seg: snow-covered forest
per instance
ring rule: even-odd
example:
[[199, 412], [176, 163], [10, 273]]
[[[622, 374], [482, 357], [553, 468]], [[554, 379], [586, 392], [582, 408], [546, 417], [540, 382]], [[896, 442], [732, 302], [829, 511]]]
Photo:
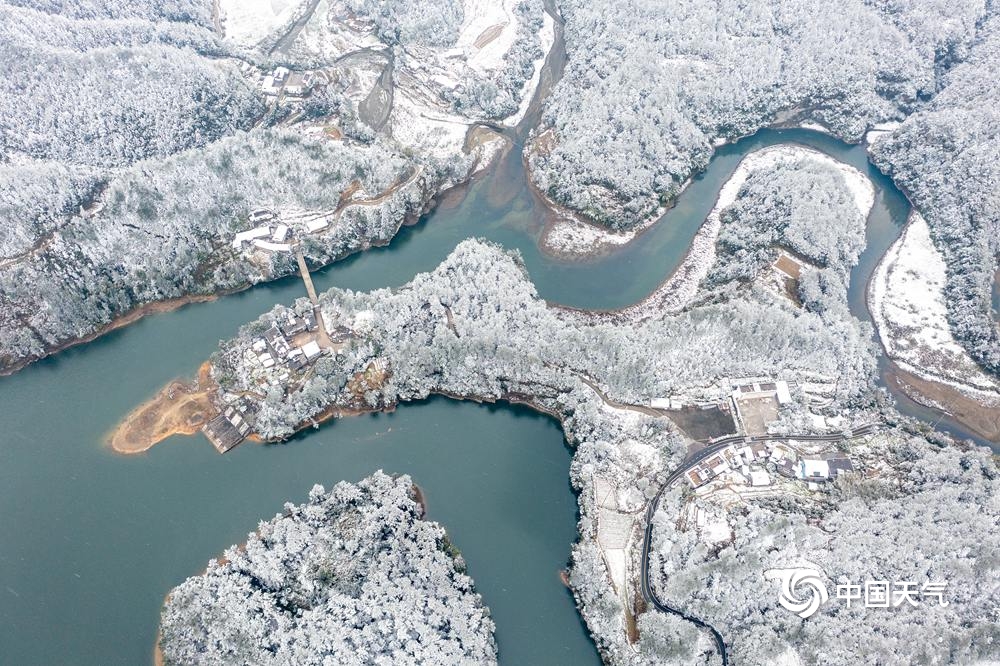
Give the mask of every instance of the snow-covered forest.
[[[44, 355], [48, 350], [93, 333], [141, 305], [167, 299], [236, 289], [293, 272], [295, 260], [287, 253], [271, 253], [255, 259], [232, 247], [233, 234], [248, 227], [247, 213], [262, 206], [334, 213], [349, 188], [371, 197], [390, 192], [381, 202], [345, 207], [329, 230], [306, 240], [301, 249], [309, 259], [319, 265], [392, 238], [407, 215], [418, 215], [429, 196], [456, 176], [448, 166], [420, 166], [381, 145], [351, 145], [308, 138], [288, 130], [266, 130], [230, 137], [205, 148], [188, 150], [161, 161], [142, 162], [121, 171], [107, 182], [102, 193], [103, 209], [95, 216], [79, 215], [72, 192], [83, 198], [93, 190], [94, 181], [65, 166], [0, 167], [18, 175], [7, 182], [30, 179], [32, 198], [26, 206], [24, 192], [2, 203], [25, 223], [6, 238], [8, 262], [0, 271], [0, 368]], [[33, 219], [39, 209], [47, 214]]]
[[783, 427], [810, 428], [809, 409], [862, 419], [878, 402], [871, 391], [875, 362], [870, 333], [850, 317], [825, 318], [757, 286], [701, 294], [706, 304], [675, 315], [663, 314], [633, 325], [617, 326], [611, 320], [594, 322], [548, 306], [538, 296], [516, 256], [479, 241], [466, 241], [437, 269], [394, 291], [380, 290], [367, 294], [332, 290], [320, 296], [328, 329], [349, 328], [351, 342], [320, 358], [306, 375], [268, 386], [248, 352], [255, 338], [286, 313], [280, 307], [247, 326], [213, 357], [213, 374], [223, 388], [223, 400], [249, 395], [254, 404], [256, 431], [267, 437], [285, 437], [334, 405], [345, 411], [376, 409], [438, 393], [481, 400], [526, 402], [561, 419], [568, 440], [576, 447], [571, 480], [580, 493], [582, 542], [575, 548], [571, 580], [581, 611], [601, 649], [610, 663], [661, 663], [671, 655], [688, 664], [713, 650], [689, 624], [645, 613], [640, 619], [643, 651], [637, 656], [621, 632], [622, 602], [606, 575], [594, 539], [598, 510], [593, 503], [594, 478], [606, 479], [619, 489], [620, 503], [637, 512], [662, 471], [674, 468], [685, 455], [688, 439], [668, 418], [624, 405], [648, 405], [653, 398], [671, 396], [688, 403], [729, 393], [722, 377], [771, 376], [792, 382], [799, 400], [783, 414]]
[[[769, 376], [829, 383], [838, 405], [858, 405], [868, 400], [875, 361], [870, 332], [851, 317], [826, 319], [764, 289], [749, 288], [734, 294], [733, 299], [688, 310], [674, 316], [655, 316], [634, 327], [622, 327], [606, 321], [589, 322], [548, 306], [540, 298], [517, 258], [495, 246], [477, 241], [464, 241], [435, 272], [416, 276], [407, 286], [397, 291], [381, 290], [365, 294], [332, 290], [321, 296], [329, 328], [344, 326], [356, 331], [356, 339], [339, 359], [330, 358], [293, 394], [270, 388], [258, 414], [257, 431], [266, 437], [283, 437], [329, 405], [356, 406], [357, 397], [345, 388], [351, 375], [379, 356], [386, 358], [393, 374], [379, 390], [367, 392], [361, 404], [377, 408], [403, 400], [415, 400], [437, 392], [496, 400], [512, 393], [550, 396], [545, 407], [560, 412], [566, 409], [567, 393], [587, 389], [580, 377], [595, 377], [614, 399], [633, 404], [648, 404], [651, 399], [710, 385], [722, 377]], [[258, 390], [244, 354], [255, 336], [283, 311], [280, 307], [224, 345], [214, 360], [224, 390], [237, 394]]]
[[262, 521], [243, 546], [233, 546], [202, 575], [192, 577], [170, 592], [162, 614], [160, 647], [166, 664], [423, 664], [440, 666], [494, 664], [497, 660], [493, 621], [464, 569], [464, 563], [438, 523], [424, 521], [409, 476], [393, 478], [379, 471], [356, 484], [341, 481], [328, 492], [316, 485], [303, 505], [286, 504], [283, 512], [269, 521]]
[[[34, 10], [29, 2], [25, 8], [0, 5], [0, 59], [6, 72], [0, 83], [0, 161], [47, 160], [104, 167], [124, 166], [146, 158], [163, 157], [184, 149], [204, 145], [242, 129], [249, 129], [264, 112], [263, 100], [240, 75], [235, 65], [207, 56], [220, 54], [220, 46], [208, 28], [189, 22], [164, 21], [164, 8], [153, 9], [143, 16], [138, 9], [83, 12], [83, 6], [73, 3], [83, 16], [73, 19]], [[187, 12], [166, 10], [168, 16], [189, 16]]]
[[[848, 315], [843, 277], [860, 250], [859, 212], [853, 202], [840, 210], [847, 216], [820, 235], [797, 237], [793, 211], [777, 237], [755, 216], [780, 210], [783, 191], [807, 192], [812, 178], [833, 188], [819, 200], [837, 211], [837, 202], [850, 195], [837, 175], [817, 168], [808, 176], [778, 188], [765, 178], [749, 178], [728, 224], [741, 225], [750, 249], [773, 243], [794, 244], [828, 275], [825, 308], [796, 303], [752, 279], [705, 285], [688, 309], [616, 326], [614, 317], [588, 318], [548, 306], [538, 297], [517, 257], [480, 241], [463, 242], [442, 265], [401, 288], [367, 294], [332, 290], [320, 296], [327, 326], [349, 329], [351, 342], [317, 361], [313, 370], [291, 383], [266, 386], [247, 352], [254, 338], [285, 314], [281, 307], [248, 325], [213, 357], [213, 372], [227, 396], [267, 394], [254, 402], [257, 431], [267, 437], [285, 437], [334, 404], [344, 410], [377, 409], [436, 393], [479, 400], [525, 402], [560, 419], [569, 442], [576, 448], [570, 476], [579, 493], [581, 541], [574, 545], [570, 581], [583, 616], [608, 664], [710, 664], [719, 658], [704, 632], [674, 616], [638, 611], [636, 644], [627, 641], [622, 618], [636, 610], [624, 604], [597, 538], [605, 506], [596, 499], [598, 486], [614, 488], [618, 513], [640, 512], [663, 478], [686, 455], [689, 438], [671, 420], [642, 406], [663, 395], [689, 402], [729, 390], [726, 377], [766, 376], [790, 381], [795, 400], [772, 426], [790, 432], [809, 432], [816, 415], [834, 416], [846, 425], [899, 418], [874, 389], [875, 359], [870, 330]], [[909, 549], [897, 549], [900, 534], [924, 534], [923, 523], [942, 534], [961, 531], [974, 540], [996, 516], [992, 482], [996, 467], [983, 453], [931, 446], [920, 436], [893, 427], [886, 436], [865, 439], [851, 455], [866, 455], [883, 475], [871, 482], [842, 480], [833, 494], [774, 500], [738, 514], [734, 552], [697, 546], [695, 536], [666, 529], [657, 530], [661, 565], [670, 575], [689, 564], [691, 571], [661, 584], [664, 598], [721, 627], [736, 657], [763, 664], [787, 648], [811, 659], [846, 646], [856, 619], [821, 618], [825, 640], [803, 648], [795, 616], [777, 616], [774, 589], [763, 579], [735, 592], [764, 560], [758, 550], [775, 543], [790, 558], [798, 541], [825, 553], [831, 529], [848, 536], [822, 562], [850, 574], [883, 570], [901, 577], [917, 571], [905, 562], [922, 562], [918, 573], [971, 583], [963, 543], [952, 548], [943, 536], [923, 554], [922, 540]], [[946, 613], [926, 616], [943, 621], [935, 631], [956, 654], [973, 654], [992, 629], [981, 621], [982, 598], [970, 586]], [[924, 623], [908, 613], [872, 644], [873, 653], [890, 654], [888, 645]], [[657, 521], [670, 525], [676, 505], [667, 500]], [[867, 526], [896, 525], [873, 542]], [[664, 539], [683, 539], [691, 542], [668, 551]], [[735, 603], [727, 616], [727, 600], [745, 592], [746, 603]], [[734, 266], [725, 251], [719, 252], [721, 264]]]
[[452, 46], [457, 39], [464, 17], [463, 0], [419, 0], [412, 2], [398, 3], [381, 0], [348, 0], [347, 5], [354, 12], [373, 20], [379, 37], [388, 44], [435, 46]]
[[1000, 143], [996, 140], [1000, 129], [1000, 93], [994, 79], [1000, 63], [1000, 16], [985, 22], [967, 59], [945, 75], [942, 89], [927, 106], [906, 120], [898, 130], [874, 144], [871, 151], [877, 164], [902, 186], [930, 226], [932, 237], [948, 268], [945, 296], [952, 332], [983, 367], [1000, 375], [1000, 333], [991, 310], [991, 288], [1000, 255]]
[[[268, 39], [256, 45], [226, 39], [207, 2], [138, 3], [0, 1], [0, 58], [9, 73], [0, 83], [0, 251], [0, 372], [12, 370], [63, 346], [94, 335], [133, 311], [157, 302], [234, 290], [290, 273], [295, 263], [290, 253], [244, 253], [230, 244], [235, 234], [248, 229], [247, 214], [266, 207], [280, 214], [324, 216], [332, 222], [322, 233], [294, 233], [311, 265], [321, 265], [391, 239], [403, 222], [422, 213], [437, 193], [463, 180], [498, 152], [500, 138], [486, 133], [473, 149], [464, 147], [466, 133], [477, 118], [510, 116], [533, 91], [525, 84], [534, 71], [539, 51], [540, 0], [507, 3], [497, 46], [474, 44], [484, 21], [498, 18], [487, 5], [446, 2], [392, 4], [356, 1], [349, 8], [358, 14], [348, 22], [341, 5], [324, 4], [312, 15], [295, 13], [305, 21], [301, 35], [285, 45], [292, 55], [270, 54], [290, 27], [275, 25]], [[329, 68], [313, 74], [316, 89], [313, 97], [265, 96], [260, 85], [278, 61], [292, 66], [307, 60]], [[354, 49], [343, 62], [325, 49]]]
[[858, 0], [833, 4], [786, 0], [745, 3], [688, 2], [679, 4], [566, 0], [558, 4], [564, 17], [568, 61], [564, 76], [549, 98], [531, 159], [532, 178], [549, 197], [615, 229], [629, 229], [647, 220], [661, 205], [673, 199], [689, 176], [707, 163], [716, 141], [731, 140], [779, 121], [817, 121], [845, 140], [859, 140], [869, 125], [902, 118], [936, 90], [938, 72], [966, 54], [986, 6], [980, 2], [866, 2]]
[[[996, 583], [1000, 569], [995, 553], [1000, 549], [997, 469], [986, 450], [934, 446], [920, 436], [894, 431], [869, 445], [883, 473], [872, 478], [844, 477], [820, 500], [806, 496], [763, 499], [727, 507], [704, 497], [687, 497], [679, 489], [664, 498], [654, 519], [654, 582], [661, 598], [712, 624], [726, 637], [731, 663], [760, 664], [791, 663], [853, 664], [864, 663], [981, 663], [1000, 657], [1000, 634], [994, 613], [1000, 598]], [[777, 605], [777, 586], [760, 574], [765, 570], [807, 565], [822, 572], [831, 600], [806, 621]], [[947, 581], [945, 604], [920, 598], [889, 608], [867, 608], [857, 599], [850, 608], [833, 596], [838, 583], [864, 584], [867, 580], [910, 581], [919, 589], [926, 583]], [[689, 504], [725, 515], [726, 528], [719, 531], [720, 542], [705, 538], [691, 522], [682, 520], [682, 505]]]
[[722, 212], [716, 261], [708, 277], [709, 282], [719, 284], [736, 279], [750, 281], [776, 260], [780, 248], [788, 249], [820, 267], [831, 269], [846, 289], [850, 268], [856, 263], [865, 243], [865, 219], [841, 173], [835, 168], [806, 157], [797, 160], [780, 162], [770, 169], [753, 171], [741, 188], [734, 203]]

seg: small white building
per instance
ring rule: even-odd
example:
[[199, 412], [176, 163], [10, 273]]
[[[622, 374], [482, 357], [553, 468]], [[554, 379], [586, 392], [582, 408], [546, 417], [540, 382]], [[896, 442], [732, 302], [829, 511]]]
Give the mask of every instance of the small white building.
[[780, 405], [784, 405], [789, 403], [792, 401], [788, 384], [786, 381], [775, 381], [776, 391], [776, 397]]
[[270, 76], [265, 76], [261, 88], [265, 94], [274, 95], [278, 95], [281, 91], [290, 72], [290, 70], [284, 67], [277, 67]]
[[249, 214], [248, 219], [251, 223], [256, 224], [274, 219], [275, 215], [271, 210], [262, 208], [263, 209], [256, 209]]
[[322, 351], [315, 339], [303, 345], [301, 349], [307, 359], [311, 360], [320, 355]]
[[269, 236], [271, 232], [269, 227], [265, 226], [261, 226], [250, 230], [237, 233], [235, 236], [232, 244], [235, 249], [241, 249], [244, 242], [255, 242], [259, 239]]
[[771, 485], [771, 481], [767, 472], [763, 470], [751, 470], [749, 475], [751, 487], [763, 487]]
[[315, 77], [314, 72], [308, 70], [301, 74], [292, 74], [287, 77], [287, 81], [284, 88], [286, 94], [294, 96], [306, 96], [311, 90], [315, 81]]
[[329, 226], [329, 222], [326, 217], [310, 220], [306, 222], [306, 228], [309, 233], [316, 233], [325, 229]]
[[799, 473], [800, 478], [811, 481], [824, 481], [830, 478], [829, 462], [827, 460], [813, 456], [805, 456], [800, 460]]
[[275, 243], [258, 238], [253, 241], [254, 246], [258, 248], [273, 252], [291, 252], [292, 248], [291, 244], [283, 243]]
[[277, 243], [283, 243], [287, 239], [289, 232], [289, 228], [286, 224], [281, 224], [277, 226], [272, 235], [272, 240]]

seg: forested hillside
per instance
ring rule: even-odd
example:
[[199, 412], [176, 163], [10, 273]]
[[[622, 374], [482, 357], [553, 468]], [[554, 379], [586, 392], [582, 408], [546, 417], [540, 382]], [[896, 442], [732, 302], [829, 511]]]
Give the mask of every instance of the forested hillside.
[[84, 17], [74, 20], [29, 9], [0, 6], [0, 57], [5, 74], [0, 81], [0, 161], [39, 159], [107, 167], [124, 166], [145, 158], [162, 157], [187, 148], [199, 146], [253, 125], [265, 108], [260, 97], [239, 74], [234, 64], [205, 57], [207, 53], [221, 50], [210, 30], [195, 25], [166, 23], [152, 7], [146, 17], [134, 9], [130, 12], [81, 12]]
[[37, 204], [52, 212], [51, 220], [41, 215], [27, 238], [10, 233], [9, 245], [22, 248], [32, 243], [36, 249], [17, 252], [0, 271], [0, 370], [100, 330], [131, 310], [153, 301], [236, 289], [294, 271], [294, 260], [289, 253], [269, 254], [254, 260], [232, 247], [233, 235], [247, 228], [246, 215], [256, 207], [334, 211], [350, 187], [370, 196], [392, 190], [378, 204], [346, 207], [328, 232], [309, 238], [302, 251], [315, 263], [324, 263], [392, 237], [407, 214], [418, 214], [429, 195], [450, 177], [448, 167], [428, 167], [415, 179], [416, 164], [380, 145], [356, 146], [307, 138], [287, 130], [266, 130], [224, 139], [205, 148], [188, 150], [161, 161], [138, 163], [109, 180], [103, 193], [104, 208], [96, 217], [81, 216], [71, 209], [76, 201], [71, 192], [84, 196], [91, 181], [66, 168], [0, 168], [24, 175], [36, 172], [32, 199], [14, 198], [6, 206], [28, 223]]
[[994, 76], [1000, 65], [1000, 16], [987, 21], [968, 59], [946, 75], [943, 88], [927, 107], [909, 118], [897, 131], [872, 146], [873, 158], [907, 193], [930, 226], [935, 246], [943, 253], [948, 273], [945, 294], [951, 328], [956, 336], [983, 367], [1000, 375], [1000, 335], [991, 308], [991, 288], [1000, 252], [1000, 90]]
[[[408, 102], [399, 137], [362, 109], [371, 93], [387, 93], [397, 86], [390, 75], [383, 91], [374, 62], [397, 72], [425, 67], [424, 55], [440, 65], [428, 48], [437, 38], [452, 43], [464, 17], [461, 2], [389, 5], [357, 1], [350, 6], [373, 23], [366, 27], [386, 41], [376, 49], [361, 35], [354, 58], [314, 78], [315, 95], [263, 95], [260, 80], [273, 70], [255, 66], [271, 55], [222, 41], [216, 31], [211, 2], [0, 2], [0, 62], [6, 66], [0, 85], [0, 253], [0, 373], [11, 371], [56, 349], [97, 334], [134, 311], [159, 301], [205, 296], [285, 275], [295, 268], [289, 252], [243, 252], [233, 245], [234, 234], [248, 229], [247, 214], [263, 206], [282, 214], [310, 214], [328, 221], [320, 234], [293, 225], [292, 235], [315, 266], [390, 240], [406, 217], [419, 215], [438, 191], [458, 182], [496, 150], [486, 137], [471, 156], [463, 148], [467, 118], [448, 116], [436, 125], [424, 121], [463, 104], [469, 116], [513, 113], [527, 74], [520, 65], [538, 52], [527, 15], [509, 26], [524, 43], [482, 76], [470, 70], [465, 88], [455, 79], [451, 96], [417, 81], [418, 97], [432, 112]], [[323, 5], [310, 24], [322, 43], [342, 45], [341, 8]], [[387, 95], [387, 113], [402, 105], [404, 92]], [[472, 84], [485, 85], [491, 94], [465, 96]], [[401, 49], [394, 69], [383, 61], [395, 46]]]
[[[348, 324], [357, 330], [357, 340], [336, 359], [321, 358], [316, 369], [292, 394], [272, 388], [259, 402], [258, 432], [273, 439], [291, 434], [296, 426], [332, 404], [355, 408], [357, 399], [346, 387], [351, 376], [381, 353], [393, 368], [392, 376], [378, 390], [365, 393], [365, 407], [381, 407], [402, 400], [421, 399], [434, 392], [498, 399], [507, 394], [543, 384], [554, 397], [581, 385], [579, 373], [599, 378], [617, 400], [646, 405], [654, 397], [675, 394], [693, 386], [706, 386], [725, 376], [823, 377], [839, 379], [834, 396], [839, 405], [862, 404], [868, 401], [875, 361], [869, 333], [850, 317], [824, 319], [816, 313], [798, 309], [775, 296], [759, 291], [739, 294], [729, 301], [688, 310], [675, 316], [658, 316], [633, 327], [620, 327], [608, 322], [579, 323], [541, 301], [518, 260], [495, 246], [466, 240], [432, 273], [418, 275], [403, 290], [360, 293], [331, 290], [320, 296], [331, 326]], [[224, 344], [214, 359], [216, 372], [226, 391], [237, 396], [258, 389], [253, 359], [245, 354], [255, 336], [280, 314], [276, 311], [245, 327], [239, 336]]]
[[[878, 478], [844, 477], [819, 499], [807, 495], [769, 498], [724, 508], [710, 498], [685, 498], [679, 489], [664, 499], [654, 519], [653, 580], [660, 598], [710, 623], [725, 636], [733, 664], [815, 663], [846, 666], [861, 663], [988, 663], [1000, 656], [1000, 636], [994, 614], [998, 600], [997, 522], [1000, 518], [996, 467], [985, 449], [939, 448], [918, 436], [895, 432], [869, 453], [881, 460]], [[777, 605], [777, 585], [761, 575], [765, 570], [807, 565], [819, 571], [831, 597], [816, 614], [804, 620]], [[857, 598], [850, 606], [834, 596], [838, 584], [878, 581], [910, 581], [918, 592], [925, 583], [946, 582], [944, 605], [924, 597], [898, 603], [893, 592], [892, 607], [868, 607]], [[693, 525], [679, 525], [680, 507], [685, 502], [726, 515], [728, 539], [708, 544]], [[802, 584], [797, 593], [808, 599], [809, 588]]]
[[297, 506], [287, 503], [284, 512], [261, 524], [242, 547], [228, 548], [222, 561], [212, 560], [205, 575], [192, 577], [170, 592], [162, 615], [160, 645], [166, 664], [417, 664], [449, 666], [497, 663], [493, 623], [442, 526], [424, 520], [409, 477], [393, 478], [378, 472], [356, 484], [340, 482], [329, 492], [314, 486], [307, 503]]
[[464, 17], [463, 4], [461, 0], [419, 0], [402, 3], [388, 2], [381, 0], [348, 0], [347, 4], [351, 10], [374, 21], [377, 33], [382, 40], [390, 44], [430, 46], [452, 46], [458, 36]]
[[776, 259], [780, 249], [787, 249], [831, 272], [846, 289], [850, 268], [856, 263], [865, 243], [865, 219], [843, 177], [837, 169], [807, 158], [781, 162], [770, 169], [753, 171], [740, 189], [733, 204], [722, 212], [716, 261], [708, 276], [709, 284], [721, 284], [733, 280], [751, 281]]
[[874, 3], [857, 0], [835, 4], [782, 0], [753, 3], [691, 1], [667, 4], [634, 0], [623, 3], [566, 0], [558, 4], [564, 16], [568, 60], [564, 76], [551, 95], [531, 160], [533, 179], [550, 198], [615, 229], [629, 229], [645, 221], [674, 197], [691, 174], [708, 163], [715, 141], [734, 139], [780, 120], [817, 121], [846, 140], [859, 140], [869, 124], [900, 119], [937, 89], [937, 72], [963, 55], [985, 10], [982, 2], [948, 3], [942, 2]]

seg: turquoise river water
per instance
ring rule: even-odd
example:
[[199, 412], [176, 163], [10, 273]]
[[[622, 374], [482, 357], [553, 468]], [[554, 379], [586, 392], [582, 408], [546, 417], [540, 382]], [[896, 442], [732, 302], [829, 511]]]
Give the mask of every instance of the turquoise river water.
[[[279, 446], [246, 444], [220, 457], [202, 437], [171, 439], [136, 457], [116, 456], [105, 447], [104, 437], [120, 418], [172, 378], [192, 375], [221, 339], [272, 306], [305, 295], [300, 280], [289, 279], [144, 320], [85, 345], [75, 347], [0, 380], [0, 515], [4, 515], [0, 552], [0, 662], [14, 664], [137, 664], [150, 662], [162, 599], [171, 587], [202, 570], [206, 562], [280, 510], [284, 501], [303, 501], [312, 485], [359, 479], [377, 469], [410, 474], [427, 494], [430, 518], [442, 522], [468, 561], [469, 569], [495, 619], [502, 664], [598, 664], [598, 656], [559, 577], [575, 537], [576, 503], [568, 479], [570, 456], [556, 422], [520, 408], [483, 406], [440, 399], [400, 407], [396, 413], [338, 421]], [[444, 198], [437, 209], [385, 247], [359, 255], [316, 273], [317, 288], [342, 287], [365, 290], [403, 285], [418, 272], [433, 269], [460, 240], [477, 235], [520, 250], [543, 298], [583, 308], [611, 308], [632, 304], [653, 290], [679, 263], [724, 182], [747, 152], [788, 141], [813, 146], [868, 173], [880, 190], [869, 224], [869, 247], [854, 274], [850, 296], [853, 313], [867, 319], [863, 293], [872, 269], [901, 228], [909, 208], [904, 197], [866, 160], [864, 149], [813, 132], [767, 130], [721, 150], [660, 223], [614, 255], [577, 263], [556, 262], [540, 253], [537, 244], [543, 210], [526, 185], [518, 147], [483, 179]], [[903, 411], [936, 420], [939, 415], [901, 400]], [[942, 419], [940, 427], [965, 435], [959, 426]]]

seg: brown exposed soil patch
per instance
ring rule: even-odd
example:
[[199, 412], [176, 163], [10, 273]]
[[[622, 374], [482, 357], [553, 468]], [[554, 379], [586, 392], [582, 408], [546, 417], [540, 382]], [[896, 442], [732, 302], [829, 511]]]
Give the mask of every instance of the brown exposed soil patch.
[[485, 29], [477, 38], [473, 44], [476, 49], [481, 49], [494, 40], [501, 34], [507, 23], [499, 23]]
[[172, 382], [158, 393], [153, 399], [141, 405], [127, 416], [110, 436], [110, 445], [117, 453], [132, 454], [144, 452], [157, 443], [175, 434], [193, 435], [217, 412], [211, 398], [217, 389], [209, 374], [210, 366], [207, 362], [200, 367], [197, 381], [187, 383], [179, 381]]
[[567, 570], [561, 570], [559, 573], [560, 580], [567, 588], [572, 589], [571, 586], [569, 574]]
[[941, 407], [955, 419], [980, 436], [992, 442], [1000, 443], [1000, 409], [984, 405], [953, 388], [943, 384], [927, 380], [894, 366], [886, 375], [886, 382], [897, 388], [918, 403]]
[[534, 155], [545, 157], [551, 154], [555, 147], [557, 142], [555, 132], [551, 129], [547, 129], [536, 137], [525, 152], [530, 154], [525, 156]]
[[785, 254], [781, 254], [775, 262], [774, 266], [792, 278], [798, 279], [801, 275], [802, 265], [797, 262], [789, 256]]

